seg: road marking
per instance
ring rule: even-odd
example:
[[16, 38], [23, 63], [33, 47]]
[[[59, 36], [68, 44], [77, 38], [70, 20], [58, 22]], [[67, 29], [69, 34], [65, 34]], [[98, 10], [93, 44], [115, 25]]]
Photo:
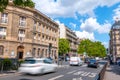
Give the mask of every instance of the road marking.
[[88, 77], [94, 77], [98, 74], [97, 73], [87, 72], [83, 71], [79, 71], [72, 74], [75, 75], [79, 75], [85, 77], [85, 76]]
[[69, 65], [59, 65], [58, 68], [69, 68]]
[[76, 72], [76, 70], [74, 70], [69, 72], [66, 74], [70, 74]]
[[86, 64], [85, 64], [80, 67], [86, 67], [88, 65]]
[[81, 76], [80, 78], [74, 78], [71, 80], [83, 80]]
[[65, 75], [61, 75], [54, 77], [47, 80], [54, 80], [64, 76]]

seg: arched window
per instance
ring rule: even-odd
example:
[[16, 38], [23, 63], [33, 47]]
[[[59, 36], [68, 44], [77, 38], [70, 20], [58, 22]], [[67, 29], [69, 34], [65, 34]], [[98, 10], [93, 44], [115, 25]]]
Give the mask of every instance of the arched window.
[[0, 47], [0, 55], [3, 55], [4, 48], [1, 44]]

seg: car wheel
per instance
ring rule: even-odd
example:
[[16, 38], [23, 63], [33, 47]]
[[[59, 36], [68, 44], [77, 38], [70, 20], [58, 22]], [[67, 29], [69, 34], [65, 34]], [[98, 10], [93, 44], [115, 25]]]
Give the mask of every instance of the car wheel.
[[69, 65], [72, 66], [72, 64]]

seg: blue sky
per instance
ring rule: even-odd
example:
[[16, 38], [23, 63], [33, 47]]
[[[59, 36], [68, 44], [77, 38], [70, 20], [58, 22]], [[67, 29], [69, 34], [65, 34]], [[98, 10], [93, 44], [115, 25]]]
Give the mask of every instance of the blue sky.
[[102, 42], [105, 46], [106, 47], [108, 47], [109, 41], [109, 32], [111, 28], [111, 27], [114, 22], [117, 16], [120, 20], [120, 0], [41, 0], [33, 0], [34, 3], [35, 1], [35, 8], [41, 12], [48, 16], [59, 24], [63, 24], [65, 25], [74, 31], [79, 38], [87, 38], [93, 41], [98, 41]]

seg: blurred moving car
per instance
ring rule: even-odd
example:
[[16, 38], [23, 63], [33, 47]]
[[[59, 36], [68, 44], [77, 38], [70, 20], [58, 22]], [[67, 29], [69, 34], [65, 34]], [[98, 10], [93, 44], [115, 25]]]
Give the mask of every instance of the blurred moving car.
[[41, 74], [51, 72], [55, 72], [57, 68], [58, 65], [54, 63], [53, 62], [53, 61], [47, 58], [29, 58], [25, 60], [24, 63], [21, 64], [18, 70], [18, 71], [22, 73], [35, 74]]
[[96, 69], [99, 65], [97, 60], [95, 59], [90, 59], [87, 64], [88, 64], [88, 67], [96, 67]]
[[83, 60], [82, 62], [81, 58], [77, 57], [70, 57], [70, 61], [69, 64], [72, 65], [78, 65], [79, 66], [83, 64]]

